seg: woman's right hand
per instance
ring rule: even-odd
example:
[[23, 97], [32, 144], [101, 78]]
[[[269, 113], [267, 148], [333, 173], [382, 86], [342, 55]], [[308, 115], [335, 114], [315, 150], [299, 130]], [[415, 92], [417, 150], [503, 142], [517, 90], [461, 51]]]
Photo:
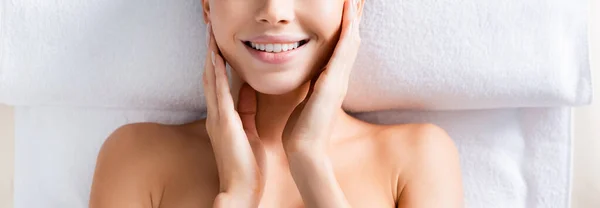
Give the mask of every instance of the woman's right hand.
[[205, 64], [205, 70], [203, 78], [204, 89], [207, 105], [207, 113], [206, 126], [215, 156], [220, 182], [220, 192], [214, 203], [214, 207], [257, 207], [261, 197], [264, 184], [264, 179], [261, 174], [260, 167], [264, 158], [265, 153], [257, 132], [255, 123], [256, 105], [256, 95], [254, 90], [246, 84], [240, 90], [238, 106], [238, 111], [236, 111], [230, 89], [224, 60], [220, 55], [212, 30], [209, 23], [207, 30], [208, 51]]

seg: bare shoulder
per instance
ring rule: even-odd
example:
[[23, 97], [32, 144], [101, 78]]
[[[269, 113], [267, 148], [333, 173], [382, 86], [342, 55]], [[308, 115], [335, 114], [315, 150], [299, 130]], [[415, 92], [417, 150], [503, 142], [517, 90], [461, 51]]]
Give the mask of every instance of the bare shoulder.
[[[178, 151], [182, 147], [192, 147], [210, 143], [206, 136], [203, 120], [192, 123], [183, 125], [166, 125], [154, 123], [137, 123], [124, 125], [115, 130], [107, 139], [103, 145], [100, 154], [105, 153], [140, 154], [155, 153], [169, 153], [175, 147]], [[198, 127], [197, 129], [189, 129], [191, 125]], [[123, 152], [117, 151], [122, 149]], [[109, 150], [115, 150], [115, 152]]]
[[[172, 163], [173, 159], [178, 158], [205, 148], [210, 146], [209, 140], [202, 134], [204, 125], [197, 125], [204, 121], [199, 121], [194, 124], [203, 128], [193, 131], [186, 127], [193, 124], [179, 125], [165, 125], [154, 123], [139, 123], [124, 125], [113, 132], [106, 140], [102, 147], [98, 158], [99, 162], [104, 162], [103, 159], [110, 159], [119, 158], [119, 161], [110, 161], [117, 165], [117, 162], [131, 160], [130, 162], [135, 162], [136, 167], [145, 165], [156, 166], [163, 163]], [[152, 163], [147, 164], [143, 161], [152, 161]]]
[[379, 133], [378, 137], [383, 140], [387, 147], [394, 152], [401, 154], [409, 154], [401, 156], [410, 157], [412, 161], [418, 157], [429, 157], [429, 156], [442, 154], [447, 156], [451, 155], [458, 156], [454, 142], [445, 130], [438, 126], [433, 124], [423, 123], [425, 124], [405, 124], [385, 126], [382, 129]]
[[457, 149], [453, 141], [445, 130], [433, 124], [404, 124], [383, 127], [383, 129], [378, 136], [389, 154], [389, 157], [393, 158], [399, 173], [398, 178], [398, 199], [399, 207], [462, 207], [462, 185], [459, 156]]
[[[199, 120], [193, 124], [179, 125], [164, 125], [153, 123], [142, 123], [130, 124], [120, 127], [111, 134], [104, 143], [98, 155], [91, 193], [90, 207], [156, 207], [162, 202], [165, 186], [182, 177], [181, 172], [193, 172], [197, 169], [201, 169], [212, 164], [214, 160], [209, 140], [203, 135], [204, 127]], [[210, 174], [210, 171], [206, 171], [202, 174]], [[192, 125], [200, 128], [192, 129]], [[196, 163], [198, 167], [190, 165]]]

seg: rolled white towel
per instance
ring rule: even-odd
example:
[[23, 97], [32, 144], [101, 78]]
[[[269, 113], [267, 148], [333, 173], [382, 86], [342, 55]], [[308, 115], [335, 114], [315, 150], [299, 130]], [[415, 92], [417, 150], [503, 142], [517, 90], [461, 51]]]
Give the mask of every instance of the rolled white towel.
[[[590, 100], [590, 81], [587, 57], [587, 5], [585, 0], [515, 0], [493, 1], [466, 0], [462, 1], [440, 0], [369, 0], [366, 4], [362, 26], [363, 44], [354, 69], [345, 107], [356, 112], [397, 108], [434, 109], [473, 109], [511, 107], [555, 106], [587, 104]], [[196, 0], [128, 0], [90, 0], [86, 1], [64, 0], [49, 1], [41, 0], [0, 1], [3, 6], [1, 17], [0, 102], [16, 105], [46, 105], [107, 107], [139, 109], [202, 110], [204, 106], [201, 78], [205, 50], [201, 3]]]

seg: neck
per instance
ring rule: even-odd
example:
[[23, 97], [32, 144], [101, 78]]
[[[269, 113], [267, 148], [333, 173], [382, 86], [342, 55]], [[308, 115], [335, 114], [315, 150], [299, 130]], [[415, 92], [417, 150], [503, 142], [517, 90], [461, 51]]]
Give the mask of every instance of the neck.
[[[263, 141], [263, 144], [276, 146], [281, 145], [282, 135], [287, 122], [291, 114], [297, 106], [300, 103], [304, 100], [308, 92], [310, 86], [310, 82], [307, 82], [295, 90], [282, 95], [270, 95], [257, 92], [257, 104], [256, 123], [257, 131], [261, 140]], [[232, 95], [234, 95], [234, 100], [237, 104], [237, 96], [240, 88], [243, 82], [235, 73], [232, 73]], [[351, 118], [342, 108], [338, 108], [335, 116], [338, 116], [337, 122], [338, 124], [348, 122]]]
[[280, 143], [285, 126], [291, 114], [297, 106], [300, 103], [305, 99], [310, 83], [306, 83], [297, 89], [288, 93], [280, 95], [270, 95], [261, 93], [257, 93], [257, 105], [256, 124], [259, 135], [262, 141], [266, 143]]

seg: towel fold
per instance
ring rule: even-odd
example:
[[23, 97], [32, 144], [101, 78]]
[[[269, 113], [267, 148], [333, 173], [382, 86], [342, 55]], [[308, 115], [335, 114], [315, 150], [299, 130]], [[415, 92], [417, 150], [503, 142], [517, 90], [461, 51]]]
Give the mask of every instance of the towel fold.
[[[590, 80], [587, 59], [587, 0], [515, 0], [493, 1], [467, 0], [463, 1], [439, 0], [369, 0], [366, 4], [362, 26], [363, 43], [353, 72], [345, 107], [353, 111], [368, 111], [403, 108], [439, 110], [578, 105], [590, 102]], [[205, 106], [202, 93], [201, 78], [205, 49], [203, 44], [204, 28], [200, 1], [194, 0], [92, 0], [84, 1], [62, 0], [21, 0], [17, 1], [1, 1], [3, 6], [1, 17], [0, 102], [16, 105], [86, 106], [137, 109], [202, 110]]]
[[489, 1], [469, 0], [465, 1], [439, 0], [375, 0], [367, 1], [362, 28], [363, 45], [357, 61], [345, 106], [349, 109], [359, 111], [401, 108], [433, 109], [438, 110], [557, 106], [586, 104], [590, 102], [591, 92], [588, 58], [587, 25], [587, 0], [515, 0]]

